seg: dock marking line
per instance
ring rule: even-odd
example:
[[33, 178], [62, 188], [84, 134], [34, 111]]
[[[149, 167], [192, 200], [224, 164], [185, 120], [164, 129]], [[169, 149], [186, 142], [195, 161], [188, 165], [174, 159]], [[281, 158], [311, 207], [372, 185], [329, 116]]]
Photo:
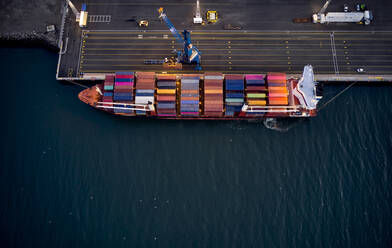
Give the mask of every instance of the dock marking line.
[[79, 53], [78, 60], [77, 71], [77, 75], [79, 75], [81, 67], [81, 61], [82, 47], [85, 35], [84, 37], [84, 33], [85, 34], [83, 30], [81, 34], [81, 39]]

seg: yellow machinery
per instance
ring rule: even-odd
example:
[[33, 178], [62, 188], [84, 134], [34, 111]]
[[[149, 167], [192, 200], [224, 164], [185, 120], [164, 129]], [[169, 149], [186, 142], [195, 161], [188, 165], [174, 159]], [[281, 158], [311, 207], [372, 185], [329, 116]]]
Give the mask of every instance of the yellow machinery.
[[138, 22], [139, 27], [148, 27], [149, 23], [147, 20], [142, 20]]
[[172, 57], [169, 59], [165, 58], [163, 64], [162, 63], [163, 67], [163, 68], [168, 69], [178, 69], [178, 70], [182, 69], [182, 63], [177, 62], [177, 59], [173, 57]]
[[217, 22], [218, 18], [218, 14], [217, 11], [207, 11], [207, 22], [209, 23], [213, 23]]

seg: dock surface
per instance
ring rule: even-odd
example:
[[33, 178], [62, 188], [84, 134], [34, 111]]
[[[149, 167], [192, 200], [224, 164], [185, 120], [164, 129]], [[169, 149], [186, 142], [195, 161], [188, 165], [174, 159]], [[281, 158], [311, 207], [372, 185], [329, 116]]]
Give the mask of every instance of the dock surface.
[[[353, 32], [272, 32], [252, 31], [248, 32], [194, 31], [192, 35], [193, 42], [202, 52], [202, 63], [203, 71], [221, 71], [225, 73], [236, 73], [243, 72], [247, 73], [283, 71], [292, 74], [301, 73], [305, 62], [314, 66], [316, 73], [329, 74], [336, 74], [353, 73], [357, 68], [366, 66], [368, 74], [386, 74], [392, 69], [392, 32], [375, 33]], [[112, 72], [128, 70], [147, 71], [168, 71], [160, 65], [144, 65], [144, 59], [162, 59], [166, 57], [174, 56], [173, 50], [181, 48], [167, 31], [149, 31], [145, 32], [131, 31], [84, 31], [82, 37], [82, 45], [78, 73]], [[193, 66], [186, 66], [184, 72], [193, 72]]]
[[[255, 9], [261, 8], [262, 4], [252, 2], [244, 6], [237, 1], [206, 3], [205, 7], [217, 9], [223, 16], [219, 24], [208, 25], [204, 27], [191, 24], [192, 9], [195, 1], [186, 1], [180, 6], [175, 5], [174, 1], [139, 3], [128, 3], [122, 0], [117, 3], [93, 2], [87, 3], [89, 13], [92, 17], [86, 28], [80, 29], [69, 12], [64, 27], [64, 35], [57, 73], [58, 78], [66, 78], [81, 79], [86, 74], [112, 73], [118, 71], [142, 71], [195, 73], [193, 65], [185, 65], [181, 71], [164, 69], [161, 65], [144, 65], [145, 60], [161, 60], [175, 55], [174, 51], [182, 49], [165, 25], [158, 19], [156, 9], [160, 6], [166, 7], [168, 15], [180, 33], [184, 27], [191, 31], [193, 44], [197, 46], [202, 53], [201, 58], [202, 72], [215, 71], [226, 73], [251, 73], [284, 72], [288, 74], [301, 74], [304, 65], [312, 64], [316, 74], [335, 75], [356, 74], [357, 68], [364, 68], [366, 75], [392, 75], [392, 31], [352, 24], [335, 25], [305, 24], [299, 27], [305, 30], [283, 30], [294, 26], [290, 18], [305, 14], [304, 9], [271, 25], [269, 21], [262, 20], [255, 13]], [[223, 30], [222, 25], [228, 22], [229, 16], [235, 23], [241, 23], [242, 30]], [[135, 21], [145, 18], [151, 23], [149, 28], [138, 28]], [[237, 16], [233, 14], [236, 8], [245, 11]], [[294, 8], [294, 4], [281, 8], [289, 14], [288, 8]], [[246, 18], [247, 14], [253, 17], [253, 22]], [[281, 30], [268, 29], [270, 27]]]

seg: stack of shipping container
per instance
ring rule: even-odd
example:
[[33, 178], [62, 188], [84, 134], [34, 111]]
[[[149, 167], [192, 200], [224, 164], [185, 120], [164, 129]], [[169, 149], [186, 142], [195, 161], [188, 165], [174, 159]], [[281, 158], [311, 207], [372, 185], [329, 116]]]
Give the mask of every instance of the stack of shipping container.
[[222, 73], [205, 73], [204, 78], [204, 115], [210, 117], [218, 117], [222, 116], [223, 110], [223, 77]]
[[[136, 89], [135, 100], [135, 104], [139, 104], [146, 105], [150, 103], [154, 104], [155, 84], [155, 72], [137, 72]], [[146, 115], [146, 111], [138, 110], [136, 110], [136, 114], [139, 115]]]
[[226, 97], [225, 98], [226, 108], [225, 115], [228, 116], [233, 116], [240, 112], [241, 112], [242, 107], [244, 102], [244, 80], [243, 75], [237, 74], [228, 74], [230, 75], [225, 75], [225, 93]]
[[161, 74], [157, 75], [157, 105], [156, 103], [157, 111], [157, 115], [160, 116], [176, 116], [176, 75], [164, 74]]
[[[133, 99], [134, 79], [134, 73], [132, 72], [117, 72], [115, 75], [114, 91], [113, 98], [114, 102], [125, 103], [133, 103]], [[120, 109], [114, 109], [115, 114], [116, 113], [123, 114], [134, 114], [134, 110]], [[125, 108], [132, 108], [132, 107], [128, 105], [118, 104], [113, 105], [116, 107]]]
[[113, 96], [114, 82], [115, 76], [112, 74], [107, 74], [105, 77], [103, 93], [102, 102], [113, 102]]
[[184, 75], [181, 80], [181, 92], [180, 107], [180, 111], [182, 116], [199, 116], [199, 100], [200, 78], [199, 76], [191, 75], [184, 76], [186, 75]]
[[[266, 97], [267, 99], [265, 81], [265, 76], [261, 74], [249, 74], [245, 76], [246, 82], [246, 97], [247, 105], [250, 106], [264, 106], [267, 104]], [[259, 112], [256, 113], [248, 112], [247, 115], [256, 116], [263, 114]]]
[[288, 92], [286, 78], [286, 74], [282, 73], [272, 73], [267, 75], [268, 93], [268, 99], [269, 105], [288, 105]]

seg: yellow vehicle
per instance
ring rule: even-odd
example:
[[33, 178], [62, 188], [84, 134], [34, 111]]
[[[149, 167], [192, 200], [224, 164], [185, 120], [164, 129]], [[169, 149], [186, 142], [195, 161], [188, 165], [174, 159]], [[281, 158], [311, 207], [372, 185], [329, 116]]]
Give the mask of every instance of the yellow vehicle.
[[178, 70], [182, 69], [182, 64], [178, 62], [177, 63], [177, 59], [173, 57], [169, 58], [171, 59], [166, 58], [164, 59], [163, 68], [168, 69], [180, 69]]
[[148, 23], [149, 24], [147, 20], [142, 20], [138, 22], [139, 27], [148, 27]]
[[213, 23], [217, 22], [218, 18], [218, 14], [217, 11], [207, 11], [207, 19], [208, 23]]

